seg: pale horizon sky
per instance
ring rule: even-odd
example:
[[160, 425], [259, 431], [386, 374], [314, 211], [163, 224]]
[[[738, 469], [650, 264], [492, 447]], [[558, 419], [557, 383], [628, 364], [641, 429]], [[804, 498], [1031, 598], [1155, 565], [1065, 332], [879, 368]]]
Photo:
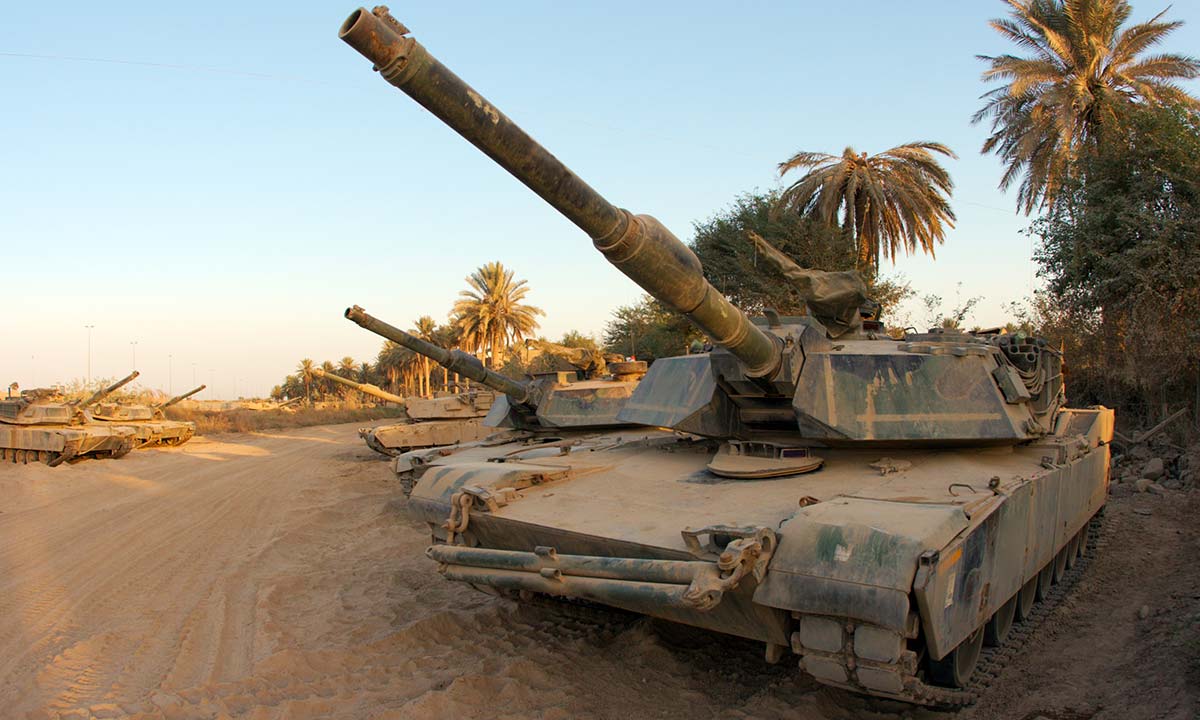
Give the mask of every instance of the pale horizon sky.
[[[304, 358], [373, 360], [382, 341], [341, 317], [351, 303], [403, 328], [424, 314], [443, 322], [469, 271], [497, 259], [530, 283], [529, 301], [547, 311], [540, 333], [555, 340], [570, 328], [599, 336], [615, 307], [635, 301], [643, 293], [600, 256], [582, 233], [402, 93], [387, 85], [335, 33], [355, 4], [216, 2], [189, 5], [64, 3], [9, 6], [0, 30], [0, 77], [6, 100], [0, 119], [0, 235], [4, 246], [6, 311], [0, 314], [0, 381], [30, 387], [83, 378], [87, 370], [87, 325], [92, 325], [92, 377], [123, 377], [136, 362], [141, 386], [183, 392], [195, 381], [211, 385], [201, 398], [264, 395]], [[975, 56], [1012, 50], [985, 23], [1005, 11], [999, 0], [960, 3], [692, 2], [527, 2], [401, 3], [391, 9], [426, 47], [617, 205], [656, 216], [686, 242], [694, 225], [727, 207], [740, 193], [777, 187], [776, 164], [800, 149], [839, 153], [847, 144], [871, 154], [914, 139], [946, 142], [960, 157], [946, 163], [956, 183], [953, 205], [959, 221], [936, 256], [903, 258], [895, 266], [920, 294], [941, 295], [948, 310], [962, 281], [962, 295], [984, 297], [970, 323], [1003, 323], [1007, 303], [1027, 298], [1035, 284], [1027, 219], [1015, 212], [1015, 195], [998, 191], [1001, 163], [978, 153], [988, 128], [968, 123], [985, 90]], [[1160, 50], [1196, 54], [1200, 45], [1200, 0], [1174, 1], [1167, 17], [1187, 22]], [[1134, 0], [1135, 21], [1147, 19], [1168, 3]], [[911, 304], [909, 318], [918, 323], [925, 313]]]

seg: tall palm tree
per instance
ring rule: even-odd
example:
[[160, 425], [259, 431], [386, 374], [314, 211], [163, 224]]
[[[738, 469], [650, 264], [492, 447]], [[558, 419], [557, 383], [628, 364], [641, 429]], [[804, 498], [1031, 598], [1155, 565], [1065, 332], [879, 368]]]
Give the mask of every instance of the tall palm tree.
[[350, 379], [352, 379], [357, 368], [357, 363], [351, 356], [345, 356], [338, 362], [337, 371], [340, 376]]
[[304, 383], [306, 403], [311, 404], [311, 388], [313, 379], [313, 375], [312, 371], [314, 367], [314, 361], [308, 358], [303, 358], [298, 367], [298, 373], [301, 377]]
[[878, 269], [881, 256], [894, 259], [902, 248], [909, 254], [919, 249], [933, 256], [935, 244], [943, 242], [946, 228], [953, 227], [955, 216], [949, 204], [953, 183], [948, 173], [937, 161], [935, 153], [951, 158], [957, 157], [947, 146], [933, 142], [911, 142], [871, 156], [847, 147], [841, 156], [802, 151], [778, 165], [781, 176], [797, 168], [808, 171], [780, 194], [779, 206], [839, 227], [849, 240], [855, 243], [858, 256], [858, 269], [866, 275], [873, 275]]
[[415, 354], [403, 346], [391, 341], [385, 341], [377, 357], [376, 368], [386, 378], [391, 392], [396, 393], [406, 392], [401, 386], [401, 381], [408, 373], [408, 369], [415, 361]]
[[1012, 55], [978, 56], [991, 65], [983, 74], [984, 81], [1005, 83], [984, 94], [985, 104], [973, 117], [974, 124], [990, 118], [992, 131], [981, 152], [995, 152], [1007, 165], [999, 187], [1006, 189], [1019, 179], [1017, 206], [1027, 214], [1054, 201], [1080, 153], [1096, 148], [1107, 129], [1119, 133], [1128, 110], [1139, 104], [1179, 103], [1200, 110], [1200, 102], [1182, 90], [1175, 81], [1200, 76], [1200, 61], [1179, 54], [1144, 54], [1183, 24], [1179, 21], [1162, 21], [1165, 10], [1148, 21], [1123, 28], [1132, 11], [1128, 0], [1005, 0], [1011, 9], [1008, 18], [991, 20], [990, 26], [1029, 55], [1022, 57]]
[[522, 303], [529, 291], [525, 280], [515, 280], [513, 271], [506, 269], [500, 262], [491, 262], [479, 268], [466, 278], [470, 289], [462, 291], [452, 310], [452, 319], [462, 332], [461, 343], [466, 351], [484, 354], [491, 366], [497, 368], [503, 365], [507, 344], [520, 342], [538, 327], [537, 316], [544, 315], [542, 309]]
[[[327, 399], [329, 395], [333, 394], [337, 387], [333, 381], [327, 379], [327, 377], [323, 377], [318, 380], [318, 384], [323, 401]], [[327, 375], [332, 375], [336, 374], [337, 368], [331, 361], [326, 360], [322, 362], [320, 369]]]
[[[438, 344], [438, 339], [436, 335], [437, 325], [431, 316], [423, 316], [417, 319], [412, 334], [433, 344]], [[423, 397], [431, 397], [430, 378], [432, 371], [432, 362], [428, 357], [420, 356], [419, 361], [422, 383], [419, 392]]]

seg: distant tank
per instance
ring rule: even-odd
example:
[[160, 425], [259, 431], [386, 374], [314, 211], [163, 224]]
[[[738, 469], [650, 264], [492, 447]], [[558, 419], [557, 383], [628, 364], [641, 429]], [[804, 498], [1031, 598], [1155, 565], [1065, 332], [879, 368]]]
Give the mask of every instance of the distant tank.
[[402, 407], [409, 419], [405, 422], [385, 424], [381, 426], [359, 428], [359, 434], [370, 448], [384, 455], [394, 456], [410, 449], [467, 442], [489, 435], [492, 431], [479, 425], [479, 421], [491, 406], [492, 393], [467, 393], [435, 398], [411, 400], [385, 391], [372, 384], [360, 383], [314, 368], [313, 374]]
[[269, 408], [271, 410], [293, 410], [305, 399], [302, 397], [296, 397], [279, 403]]
[[94, 421], [129, 427], [134, 430], [135, 447], [147, 447], [157, 445], [179, 446], [188, 441], [195, 434], [196, 426], [193, 422], [166, 419], [164, 411], [169, 407], [204, 390], [207, 385], [202, 385], [183, 394], [174, 397], [158, 405], [150, 406], [113, 403], [100, 403], [94, 406], [89, 413], [90, 418]]
[[612, 205], [407, 35], [409, 31], [381, 8], [353, 12], [339, 36], [371, 61], [384, 79], [407, 93], [581, 228], [609, 261], [662, 303], [687, 317], [715, 345], [713, 352], [656, 360], [617, 418], [675, 429], [696, 436], [535, 458], [496, 457], [469, 465], [433, 460], [412, 490], [408, 511], [429, 524], [436, 543], [427, 551], [445, 577], [523, 600], [546, 596], [599, 603], [763, 642], [768, 662], [793, 654], [802, 670], [821, 682], [862, 693], [929, 705], [963, 705], [1036, 628], [1036, 621], [1076, 575], [1106, 498], [1114, 414], [1106, 408], [1065, 409], [1061, 354], [1038, 339], [933, 331], [894, 339], [885, 334], [858, 276], [802, 269], [776, 253], [771, 262], [807, 299], [809, 315], [751, 320], [706, 281], [697, 257], [659, 222]]
[[22, 391], [15, 395], [16, 384], [10, 385], [8, 396], [0, 401], [0, 460], [23, 463], [39, 461], [55, 466], [67, 461], [85, 457], [121, 457], [130, 451], [135, 443], [133, 428], [92, 423], [88, 420], [87, 408], [103, 399], [138, 376], [136, 371], [123, 379], [98, 391], [83, 401], [66, 402], [60, 392], [52, 389], [38, 389]]
[[481, 426], [495, 434], [475, 442], [447, 443], [399, 454], [392, 464], [407, 491], [432, 459], [445, 460], [453, 455], [460, 462], [472, 462], [475, 458], [503, 453], [523, 455], [538, 449], [563, 454], [586, 443], [589, 447], [608, 446], [618, 437], [645, 437], [645, 432], [631, 434], [625, 431], [631, 424], [618, 417], [646, 370], [644, 362], [609, 363], [606, 368], [620, 371], [620, 375], [596, 374], [596, 363], [580, 354], [566, 353], [592, 370], [585, 379], [579, 380], [567, 372], [542, 373], [530, 381], [513, 380], [484, 367], [478, 359], [459, 350], [447, 350], [415, 337], [368, 314], [356, 305], [344, 314], [360, 326], [437, 362], [448, 370], [496, 391], [499, 395]]
[[359, 383], [313, 368], [313, 374], [400, 406], [408, 417], [403, 422], [360, 428], [359, 435], [372, 450], [391, 457], [413, 449], [469, 442], [491, 435], [495, 430], [483, 426], [480, 421], [490, 411], [495, 395], [489, 391], [460, 393], [430, 398], [408, 399], [385, 391], [372, 384]]

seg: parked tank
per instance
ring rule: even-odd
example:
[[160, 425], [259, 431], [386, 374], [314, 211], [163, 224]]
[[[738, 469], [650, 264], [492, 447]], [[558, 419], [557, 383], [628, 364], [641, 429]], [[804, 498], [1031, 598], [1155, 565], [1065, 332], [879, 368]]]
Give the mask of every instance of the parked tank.
[[165, 417], [165, 409], [204, 390], [207, 385], [202, 385], [155, 406], [129, 405], [114, 403], [100, 403], [94, 406], [88, 415], [94, 421], [130, 427], [134, 430], [135, 444], [137, 448], [159, 445], [178, 446], [186, 442], [194, 436], [196, 428], [195, 422], [170, 420]]
[[276, 405], [267, 409], [274, 410], [293, 410], [305, 399], [301, 397], [296, 397], [276, 404]]
[[490, 392], [466, 392], [427, 398], [408, 399], [382, 390], [374, 385], [355, 382], [314, 368], [313, 373], [318, 377], [326, 378], [386, 401], [400, 405], [404, 410], [406, 418], [401, 422], [359, 429], [359, 434], [370, 448], [382, 454], [392, 457], [412, 449], [469, 442], [491, 435], [495, 430], [482, 426], [481, 421], [492, 406], [494, 394]]
[[[712, 352], [657, 360], [618, 416], [623, 421], [672, 428], [693, 435], [596, 451], [466, 463], [433, 460], [413, 489], [408, 511], [429, 523], [436, 543], [427, 551], [445, 577], [525, 600], [539, 595], [594, 602], [764, 642], [768, 662], [794, 654], [801, 669], [822, 682], [862, 693], [929, 705], [965, 704], [1044, 615], [1036, 605], [1056, 601], [1073, 578], [1106, 499], [1113, 414], [1106, 408], [1064, 409], [1062, 356], [1043, 341], [1019, 336], [978, 336], [950, 330], [887, 337], [858, 276], [801, 269], [778, 255], [774, 264], [807, 299], [808, 315], [751, 320], [706, 281], [697, 257], [659, 222], [611, 204], [425, 50], [383, 7], [353, 12], [339, 36], [371, 61], [379, 73], [489, 156], [589, 235], [603, 256], [650, 294], [689, 319], [716, 346]], [[988, 671], [973, 681], [981, 657]]]
[[135, 444], [134, 430], [130, 427], [90, 423], [86, 412], [88, 407], [100, 401], [138, 376], [136, 371], [124, 379], [98, 391], [84, 401], [66, 402], [58, 390], [40, 389], [22, 391], [15, 395], [16, 384], [10, 385], [8, 396], [0, 402], [0, 460], [23, 463], [39, 461], [55, 466], [70, 460], [86, 457], [121, 457], [130, 451]]
[[[312, 374], [351, 388], [406, 409], [406, 421], [359, 429], [359, 434], [370, 448], [382, 454], [394, 456], [410, 449], [471, 441], [487, 435], [491, 432], [478, 423], [491, 404], [491, 394], [470, 393], [410, 401], [401, 396], [389, 393], [372, 384], [360, 383], [314, 368]], [[407, 410], [411, 405], [412, 413]]]
[[641, 376], [645, 371], [645, 364], [638, 362], [627, 362], [622, 355], [584, 348], [570, 347], [542, 340], [526, 340], [526, 362], [532, 361], [539, 355], [546, 355], [560, 359], [573, 366], [584, 379], [597, 379], [611, 376], [618, 377], [627, 374]]
[[485, 368], [477, 358], [459, 350], [448, 350], [429, 343], [377, 319], [355, 305], [344, 314], [360, 326], [437, 362], [448, 370], [498, 392], [499, 396], [482, 422], [482, 427], [495, 434], [474, 442], [448, 443], [398, 454], [393, 466], [407, 492], [432, 459], [445, 460], [453, 455], [460, 462], [470, 462], [500, 453], [525, 454], [536, 448], [559, 448], [554, 452], [566, 452], [586, 441], [589, 447], [608, 446], [614, 437], [644, 437], [645, 433], [630, 433], [624, 430], [631, 425], [617, 417], [647, 369], [644, 362], [627, 362], [610, 366], [622, 371], [620, 375], [593, 376], [580, 380], [568, 372], [541, 373], [531, 381], [515, 380]]

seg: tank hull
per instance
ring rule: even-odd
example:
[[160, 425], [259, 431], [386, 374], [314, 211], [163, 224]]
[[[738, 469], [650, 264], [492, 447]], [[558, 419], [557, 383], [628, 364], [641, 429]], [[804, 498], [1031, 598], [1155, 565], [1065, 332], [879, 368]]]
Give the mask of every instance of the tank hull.
[[371, 428], [360, 428], [359, 434], [370, 448], [385, 455], [394, 456], [410, 450], [472, 442], [480, 440], [504, 429], [484, 426], [481, 418], [468, 418], [459, 420], [441, 420], [393, 424]]
[[123, 422], [118, 424], [131, 428], [134, 432], [135, 447], [139, 448], [163, 445], [174, 446], [181, 445], [191, 439], [195, 434], [195, 424], [188, 421], [159, 420], [142, 422]]
[[[1102, 508], [1107, 494], [1112, 412], [1102, 410], [1064, 411], [1054, 434], [1040, 441], [1006, 448], [889, 450], [820, 449], [825, 468], [809, 474], [760, 481], [722, 480], [704, 471], [712, 449], [704, 443], [674, 438], [506, 458], [504, 462], [481, 460], [476, 451], [433, 462], [419, 478], [409, 502], [410, 514], [429, 523], [436, 543], [429, 551], [448, 578], [521, 596], [521, 591], [581, 599], [766, 642], [770, 653], [794, 652], [804, 670], [823, 683], [910, 702], [937, 704], [945, 694], [927, 682], [924, 655], [938, 661], [973, 636], [1026, 587], [1077, 550], [1086, 527]], [[736, 529], [770, 534], [751, 570], [728, 582], [739, 571], [719, 566]]]
[[76, 425], [18, 425], [0, 424], [0, 459], [16, 462], [41, 461], [54, 465], [73, 459], [92, 456], [120, 457], [130, 451], [135, 443], [134, 432], [131, 428], [113, 427], [98, 424]]

